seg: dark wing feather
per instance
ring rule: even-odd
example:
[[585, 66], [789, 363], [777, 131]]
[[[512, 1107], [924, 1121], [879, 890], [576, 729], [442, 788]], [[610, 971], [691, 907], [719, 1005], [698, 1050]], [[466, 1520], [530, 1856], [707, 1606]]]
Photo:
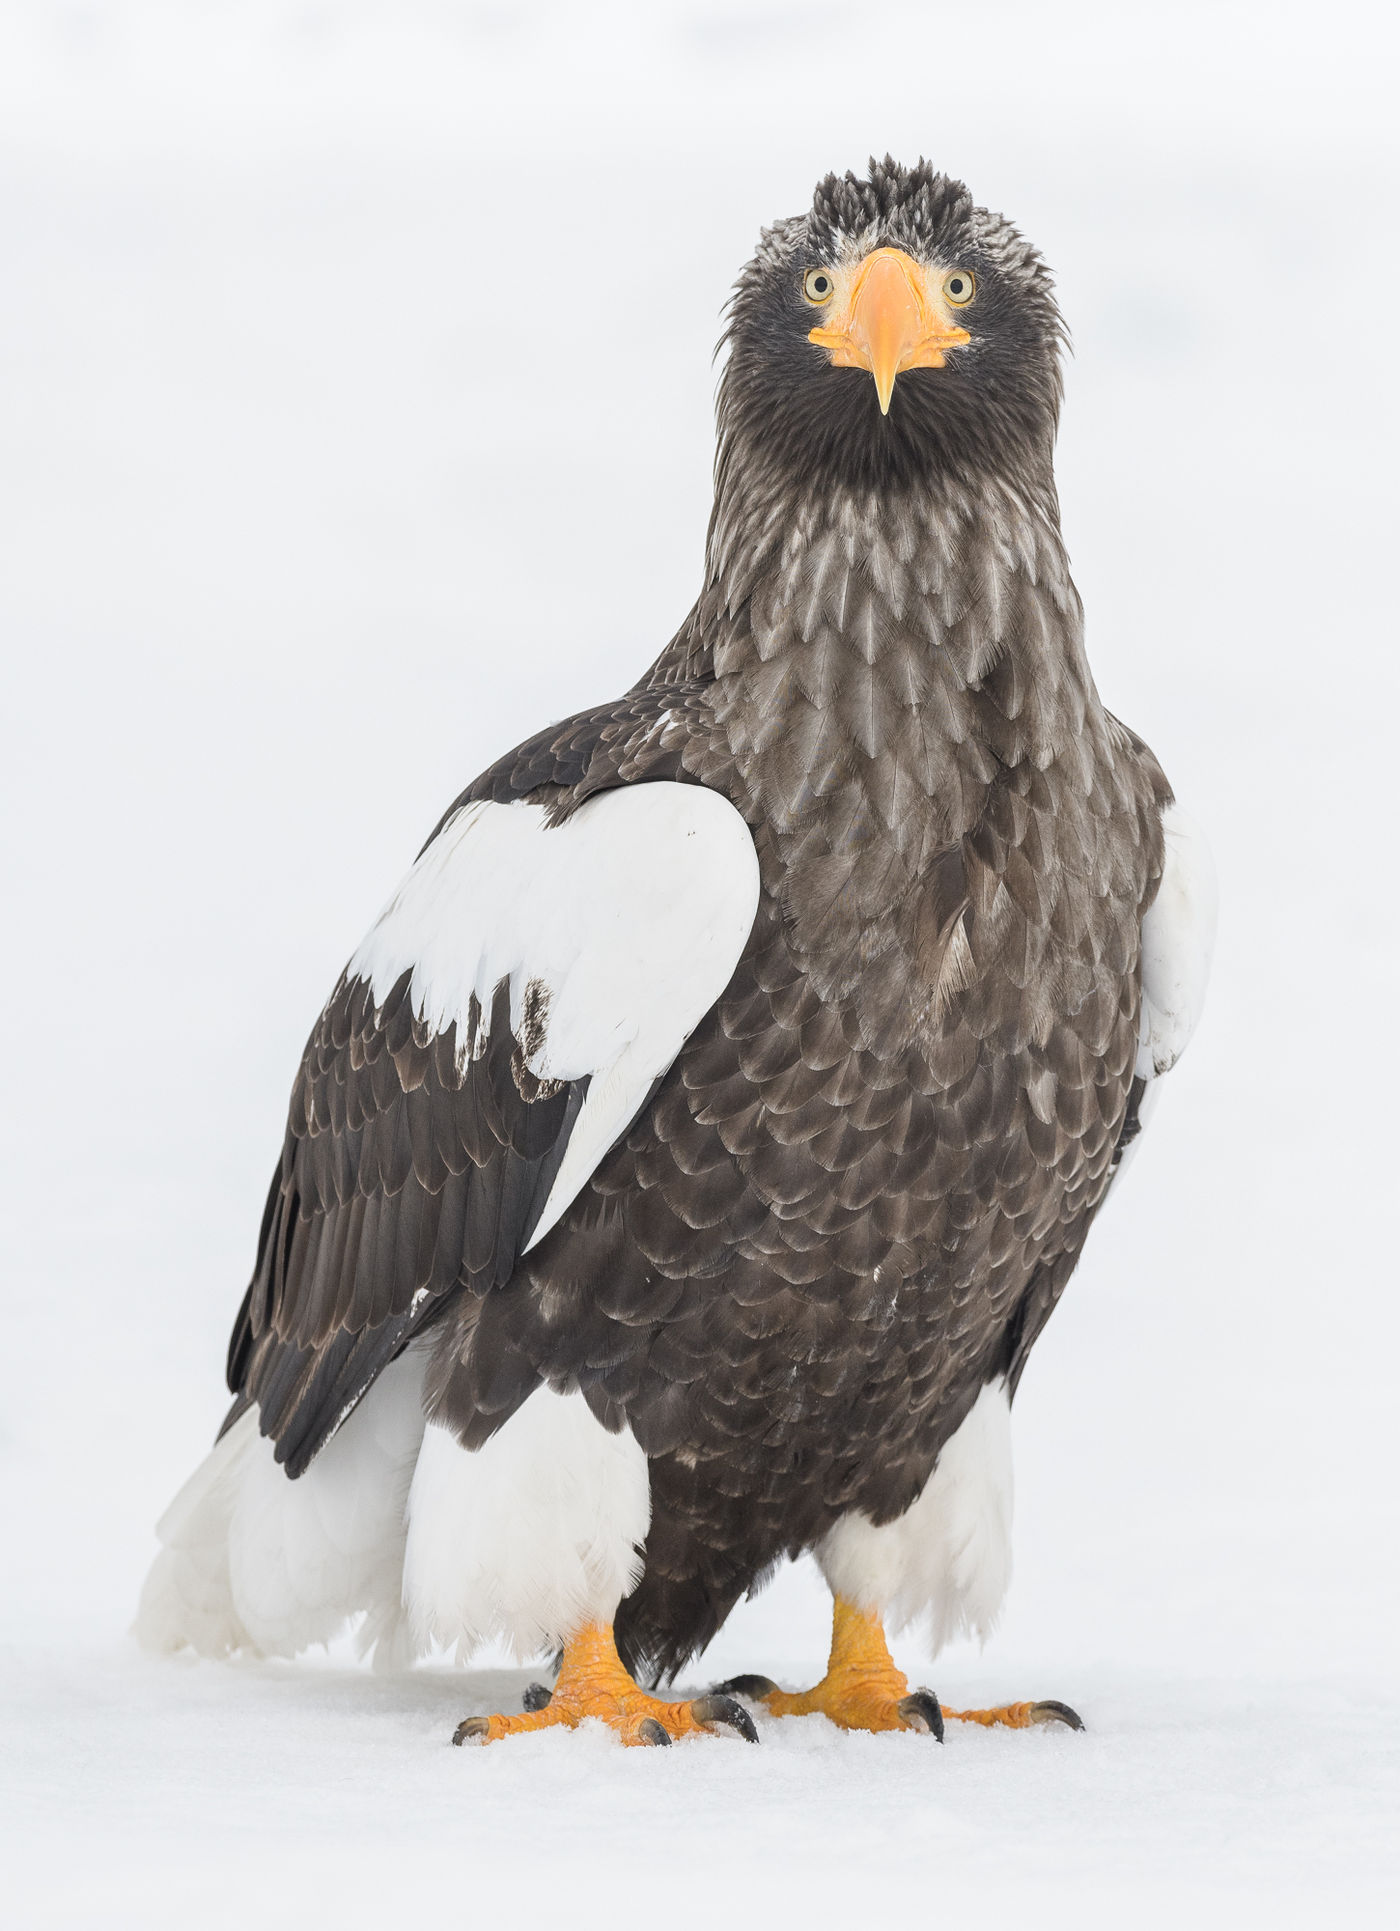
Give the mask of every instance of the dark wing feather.
[[[1092, 1220], [1101, 1209], [1105, 1191], [1092, 1213], [1077, 1220], [1064, 1246], [1045, 1258], [1034, 1270], [1022, 1296], [1008, 1333], [1005, 1369], [1014, 1396], [1033, 1347], [1057, 1305], [1080, 1257]], [[1126, 1111], [1114, 1147], [1109, 1170], [1109, 1188], [1142, 1129], [1141, 1108], [1148, 1082], [1136, 1074], [1131, 1081]]]
[[[344, 975], [309, 1040], [293, 1091], [283, 1154], [269, 1191], [253, 1277], [229, 1342], [228, 1382], [236, 1397], [230, 1421], [254, 1402], [289, 1474], [300, 1474], [387, 1362], [462, 1291], [487, 1292], [509, 1280], [547, 1201], [590, 1084], [588, 1077], [542, 1084], [528, 1069], [529, 1047], [510, 1031], [510, 983], [497, 985], [489, 1014], [470, 1004], [462, 1039], [456, 1023], [435, 1034], [415, 1014], [406, 970], [377, 1009], [365, 978]], [[550, 807], [558, 823], [596, 793], [656, 780], [697, 781], [682, 763], [699, 698], [683, 680], [662, 691], [641, 689], [542, 731], [485, 772], [446, 813], [427, 846], [471, 803], [525, 801]], [[521, 1033], [532, 1025], [527, 988]]]
[[231, 1337], [227, 1369], [235, 1416], [255, 1401], [263, 1428], [291, 1476], [300, 1474], [385, 1364], [461, 1290], [487, 1291], [507, 1281], [548, 1196], [589, 1082], [542, 1085], [526, 1069], [510, 1027], [509, 983], [497, 987], [484, 1052], [458, 1065], [456, 1026], [435, 1037], [414, 1017], [406, 971], [377, 1010], [363, 980], [343, 977], [310, 1037], [293, 1090], [287, 1134], [264, 1214], [254, 1274]]

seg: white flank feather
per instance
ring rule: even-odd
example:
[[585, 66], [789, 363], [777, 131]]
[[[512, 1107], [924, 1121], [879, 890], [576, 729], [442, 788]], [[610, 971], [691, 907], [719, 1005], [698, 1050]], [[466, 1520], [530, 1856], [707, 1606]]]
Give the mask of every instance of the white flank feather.
[[485, 1640], [503, 1637], [521, 1661], [552, 1648], [587, 1621], [609, 1621], [642, 1572], [640, 1552], [651, 1519], [647, 1460], [628, 1428], [612, 1434], [595, 1419], [581, 1393], [562, 1396], [542, 1386], [482, 1449], [466, 1452], [447, 1428], [431, 1423], [426, 1431], [410, 1496], [404, 1592], [419, 1640], [444, 1642], [466, 1657]]
[[840, 1520], [817, 1548], [818, 1561], [832, 1590], [865, 1609], [878, 1612], [894, 1630], [925, 1619], [932, 1654], [963, 1632], [985, 1640], [995, 1625], [1010, 1583], [1013, 1488], [1009, 1401], [1004, 1378], [985, 1385], [969, 1414], [947, 1443], [923, 1492], [900, 1519], [879, 1527], [857, 1511]]
[[1150, 1080], [1170, 1070], [1185, 1049], [1198, 1022], [1203, 1006], [1216, 929], [1217, 889], [1214, 863], [1204, 834], [1174, 803], [1164, 812], [1165, 860], [1162, 881], [1142, 925], [1142, 1032], [1136, 1068], [1138, 1075]]

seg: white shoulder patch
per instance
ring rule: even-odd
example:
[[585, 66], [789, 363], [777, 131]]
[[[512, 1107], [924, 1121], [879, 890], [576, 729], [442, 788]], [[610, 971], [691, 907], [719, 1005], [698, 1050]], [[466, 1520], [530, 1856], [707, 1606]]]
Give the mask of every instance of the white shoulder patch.
[[436, 1032], [455, 1024], [461, 1052], [480, 1055], [495, 988], [509, 980], [511, 1026], [530, 1072], [542, 1080], [591, 1080], [531, 1246], [553, 1227], [730, 979], [753, 924], [760, 889], [757, 857], [747, 824], [725, 797], [700, 786], [655, 781], [604, 792], [585, 802], [562, 826], [550, 827], [545, 806], [479, 802], [465, 807], [425, 850], [350, 962], [349, 973], [369, 981], [376, 1003], [410, 970], [413, 1010]]
[[1217, 895], [1216, 874], [1209, 846], [1202, 831], [1173, 803], [1164, 813], [1165, 857], [1164, 872], [1156, 898], [1144, 918], [1142, 929], [1142, 1022], [1136, 1073], [1149, 1080], [1171, 1069], [1188, 1044], [1203, 1008], [1216, 927]]

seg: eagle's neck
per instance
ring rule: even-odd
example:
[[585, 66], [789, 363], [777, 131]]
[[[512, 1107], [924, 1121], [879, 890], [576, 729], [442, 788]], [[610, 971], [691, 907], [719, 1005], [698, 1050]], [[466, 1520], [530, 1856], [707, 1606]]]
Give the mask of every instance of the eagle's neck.
[[1082, 644], [1082, 613], [1061, 541], [1052, 487], [1041, 488], [982, 479], [945, 483], [899, 499], [869, 495], [796, 502], [752, 488], [728, 502], [721, 491], [710, 533], [706, 589], [695, 615], [715, 685], [715, 710], [736, 760], [776, 823], [795, 825], [832, 808], [846, 819], [880, 818], [897, 844], [945, 845], [965, 835], [978, 816], [980, 795], [1009, 767], [1047, 763], [1098, 707]]
[[711, 532], [709, 582], [691, 621], [690, 674], [698, 674], [733, 797], [754, 825], [764, 877], [781, 901], [784, 933], [817, 991], [845, 1006], [864, 1041], [890, 1051], [936, 1024], [968, 958], [955, 936], [976, 875], [992, 904], [1012, 847], [1003, 832], [1006, 816], [1080, 806], [1115, 753], [1082, 648], [1082, 620], [1050, 497], [995, 483], [956, 483], [914, 499], [854, 498], [768, 508], [751, 502], [731, 518], [721, 498]]

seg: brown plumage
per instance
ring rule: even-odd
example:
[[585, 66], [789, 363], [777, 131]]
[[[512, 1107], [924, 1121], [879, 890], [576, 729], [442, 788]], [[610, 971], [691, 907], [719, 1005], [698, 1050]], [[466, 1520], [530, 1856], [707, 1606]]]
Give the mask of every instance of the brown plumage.
[[[704, 1645], [744, 1591], [854, 1508], [883, 1523], [908, 1509], [987, 1380], [1015, 1382], [1080, 1253], [1129, 1125], [1139, 1033], [1141, 922], [1162, 874], [1165, 779], [1147, 747], [1104, 710], [1093, 688], [1051, 474], [1061, 329], [1043, 266], [1014, 230], [941, 176], [884, 163], [867, 179], [824, 182], [810, 214], [769, 231], [734, 297], [704, 588], [688, 620], [646, 677], [621, 700], [544, 731], [491, 769], [457, 800], [543, 801], [561, 822], [598, 791], [668, 778], [721, 791], [751, 827], [762, 881], [758, 917], [730, 984], [559, 1223], [521, 1259], [587, 1085], [538, 1086], [498, 1012], [485, 1056], [466, 1059], [411, 1012], [406, 981], [376, 1010], [362, 981], [342, 981], [306, 1049], [251, 1286], [230, 1349], [230, 1384], [297, 1473], [410, 1335], [432, 1331], [429, 1406], [471, 1448], [489, 1439], [540, 1382], [580, 1390], [608, 1426], [628, 1425], [650, 1460], [652, 1515], [641, 1581], [617, 1618], [623, 1656], [664, 1675]], [[969, 349], [901, 376], [890, 415], [880, 416], [869, 377], [812, 349], [796, 289], [808, 265], [886, 245], [976, 270], [979, 306]]]

